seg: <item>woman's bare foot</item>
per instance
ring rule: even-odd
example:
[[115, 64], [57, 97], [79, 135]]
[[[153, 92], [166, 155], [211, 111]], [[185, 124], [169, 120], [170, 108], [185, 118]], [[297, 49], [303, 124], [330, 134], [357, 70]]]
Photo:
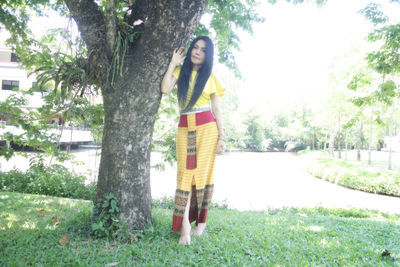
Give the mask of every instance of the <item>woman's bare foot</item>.
[[190, 238], [191, 232], [191, 227], [189, 223], [185, 224], [186, 223], [183, 223], [181, 231], [181, 234], [179, 239], [178, 244], [183, 245], [190, 245], [191, 241], [191, 236]]
[[178, 244], [183, 245], [190, 245], [191, 241], [191, 236], [190, 238], [191, 232], [191, 225], [185, 213], [184, 218], [182, 223], [181, 234], [178, 243]]
[[191, 234], [195, 234], [199, 236], [202, 235], [203, 231], [205, 230], [206, 224], [207, 223], [200, 223], [192, 230]]
[[179, 245], [190, 245], [191, 241], [190, 235], [181, 235], [178, 242]]
[[180, 245], [190, 245], [191, 239], [190, 234], [191, 236], [191, 225], [189, 221], [189, 213], [191, 196], [192, 192], [190, 191], [183, 216], [182, 226], [181, 230], [181, 234], [178, 243]]

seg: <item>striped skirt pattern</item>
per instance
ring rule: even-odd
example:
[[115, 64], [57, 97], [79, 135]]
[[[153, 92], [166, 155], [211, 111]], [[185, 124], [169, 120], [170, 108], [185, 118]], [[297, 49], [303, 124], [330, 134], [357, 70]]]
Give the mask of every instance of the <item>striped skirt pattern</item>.
[[214, 116], [210, 111], [203, 111], [203, 112], [181, 115], [178, 127], [177, 140], [176, 145], [178, 169], [177, 178], [177, 187], [175, 195], [175, 205], [173, 217], [172, 230], [178, 232], [181, 230], [183, 215], [188, 199], [190, 191], [192, 191], [191, 201], [189, 215], [189, 222], [196, 221], [196, 225], [199, 223], [205, 223], [214, 187], [213, 176], [217, 145], [218, 135], [218, 131]]

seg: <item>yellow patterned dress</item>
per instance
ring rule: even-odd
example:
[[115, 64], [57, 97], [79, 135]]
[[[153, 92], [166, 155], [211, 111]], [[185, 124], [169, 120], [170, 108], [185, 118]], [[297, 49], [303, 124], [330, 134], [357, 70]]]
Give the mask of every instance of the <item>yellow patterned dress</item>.
[[[190, 112], [186, 114], [181, 114], [178, 129], [176, 146], [178, 167], [177, 174], [177, 186], [175, 196], [175, 205], [173, 217], [172, 230], [178, 232], [181, 230], [183, 215], [188, 199], [190, 191], [192, 191], [191, 201], [189, 215], [189, 222], [196, 221], [196, 225], [199, 223], [205, 223], [214, 187], [214, 181], [213, 176], [218, 137], [218, 130], [215, 119], [210, 110], [209, 102], [211, 94], [216, 94], [220, 97], [224, 95], [225, 89], [212, 73], [206, 84], [202, 94]], [[193, 91], [197, 72], [193, 71], [189, 85], [188, 96], [189, 100]], [[178, 80], [180, 70], [179, 66], [173, 73], [174, 77]]]

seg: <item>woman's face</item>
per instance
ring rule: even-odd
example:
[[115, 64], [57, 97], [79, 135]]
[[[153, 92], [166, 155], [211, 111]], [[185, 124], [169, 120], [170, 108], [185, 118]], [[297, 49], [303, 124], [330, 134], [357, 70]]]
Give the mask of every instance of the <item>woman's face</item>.
[[193, 65], [197, 65], [200, 66], [204, 63], [206, 55], [206, 43], [205, 41], [200, 39], [195, 43], [191, 52], [191, 60], [193, 64]]

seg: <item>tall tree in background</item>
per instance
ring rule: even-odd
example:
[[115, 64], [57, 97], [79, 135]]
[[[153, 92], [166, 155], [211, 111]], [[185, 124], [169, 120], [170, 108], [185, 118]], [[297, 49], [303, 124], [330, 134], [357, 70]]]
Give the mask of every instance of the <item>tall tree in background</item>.
[[[361, 146], [363, 134], [363, 129], [365, 116], [364, 114], [365, 106], [370, 106], [374, 103], [374, 99], [369, 92], [365, 93], [366, 89], [367, 91], [371, 85], [372, 80], [371, 75], [366, 74], [367, 70], [364, 70], [364, 72], [360, 72], [354, 75], [351, 80], [347, 87], [351, 90], [356, 91], [360, 94], [367, 94], [367, 96], [358, 96], [349, 100], [355, 105], [357, 112], [344, 127], [348, 128], [354, 126], [358, 122], [360, 123], [360, 127], [358, 132], [358, 136], [356, 145], [357, 151], [357, 160], [361, 162]], [[369, 148], [372, 146], [369, 144]]]
[[[398, 77], [400, 73], [400, 22], [388, 26], [388, 17], [380, 10], [381, 6], [374, 3], [369, 3], [362, 11], [365, 17], [371, 21], [377, 28], [368, 36], [368, 40], [372, 42], [380, 41], [382, 44], [379, 49], [368, 54], [367, 61], [372, 68], [382, 76], [382, 81], [379, 87], [380, 89], [375, 95], [377, 99], [385, 104], [392, 109], [389, 120], [389, 148], [388, 169], [392, 169], [391, 157], [392, 155], [392, 127], [393, 115], [396, 108], [396, 102], [400, 95], [400, 83]], [[400, 0], [390, 0], [390, 2], [396, 2], [400, 4]]]

